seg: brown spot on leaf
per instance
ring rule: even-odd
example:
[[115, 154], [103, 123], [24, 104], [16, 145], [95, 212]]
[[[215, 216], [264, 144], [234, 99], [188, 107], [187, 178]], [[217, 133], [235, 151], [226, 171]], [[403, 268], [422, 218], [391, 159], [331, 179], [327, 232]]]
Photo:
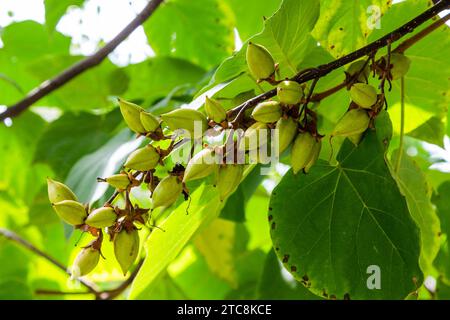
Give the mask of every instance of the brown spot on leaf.
[[269, 222], [274, 218], [272, 217], [274, 216], [270, 215], [268, 217]]
[[335, 45], [331, 45], [330, 48], [332, 51], [335, 47]]
[[332, 300], [336, 300], [336, 296], [335, 295], [331, 295], [330, 298]]
[[276, 223], [274, 221], [271, 226], [271, 228], [273, 231], [276, 227]]
[[297, 270], [296, 266], [291, 266], [290, 270], [292, 271], [290, 272], [296, 272]]
[[278, 251], [279, 251], [279, 247], [276, 247], [275, 250]]
[[350, 296], [349, 293], [345, 293], [344, 296], [344, 300], [350, 300]]
[[287, 254], [285, 254], [282, 261], [283, 263], [287, 263], [289, 259], [290, 256]]

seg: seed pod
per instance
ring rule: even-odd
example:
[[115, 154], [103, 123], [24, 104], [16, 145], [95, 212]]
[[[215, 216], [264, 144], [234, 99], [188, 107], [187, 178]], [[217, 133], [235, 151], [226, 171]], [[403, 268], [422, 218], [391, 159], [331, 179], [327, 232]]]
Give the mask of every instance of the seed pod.
[[260, 122], [256, 122], [248, 128], [245, 132], [244, 136], [241, 140], [240, 144], [240, 148], [246, 150], [253, 150], [267, 144], [267, 124]]
[[278, 129], [279, 141], [278, 139], [279, 147], [279, 154], [280, 154], [285, 150], [286, 150], [295, 137], [297, 133], [297, 123], [291, 118], [285, 119], [281, 118], [277, 123], [276, 125], [276, 129]]
[[296, 174], [301, 170], [305, 168], [310, 162], [315, 151], [315, 145], [319, 142], [308, 132], [304, 132], [298, 134], [294, 142], [291, 152], [291, 164], [294, 174]]
[[226, 119], [226, 112], [225, 110], [220, 103], [220, 102], [214, 99], [210, 98], [206, 96], [205, 101], [205, 110], [209, 119], [210, 119], [217, 123], [220, 123]]
[[105, 228], [114, 225], [117, 219], [117, 216], [114, 209], [111, 207], [102, 207], [92, 211], [87, 217], [85, 221], [85, 224], [97, 228]]
[[304, 171], [306, 173], [308, 173], [311, 168], [316, 162], [319, 157], [321, 149], [322, 144], [321, 140], [318, 140], [315, 144], [312, 151], [312, 155], [310, 160], [308, 164], [305, 166]]
[[236, 190], [240, 183], [243, 175], [244, 165], [228, 164], [220, 167], [219, 170], [218, 181], [217, 185], [220, 195], [221, 202], [222, 201]]
[[350, 94], [352, 101], [356, 103], [359, 106], [363, 108], [370, 109], [376, 103], [377, 99], [377, 94], [376, 89], [372, 86], [367, 84], [361, 83], [356, 83], [351, 87], [350, 92]]
[[363, 134], [364, 133], [362, 133], [353, 135], [347, 137], [354, 145], [358, 145], [362, 138]]
[[158, 119], [152, 114], [148, 112], [143, 111], [141, 112], [140, 113], [140, 120], [145, 130], [145, 132], [154, 132], [160, 125], [160, 123]]
[[76, 196], [70, 188], [64, 184], [60, 182], [47, 178], [48, 194], [49, 199], [51, 203], [56, 203], [65, 200], [72, 200], [76, 201], [78, 200]]
[[147, 171], [155, 168], [158, 163], [160, 159], [160, 156], [156, 149], [151, 145], [148, 145], [144, 147], [136, 150], [130, 154], [126, 161], [124, 165], [127, 168], [135, 170], [143, 171]]
[[133, 131], [137, 133], [145, 133], [145, 129], [142, 124], [140, 118], [140, 113], [144, 111], [144, 109], [137, 105], [119, 98], [118, 100], [120, 108], [120, 110], [125, 121], [129, 128]]
[[59, 202], [52, 204], [53, 208], [61, 219], [67, 223], [73, 225], [80, 225], [84, 223], [84, 219], [86, 218], [87, 214], [85, 207], [80, 203], [76, 201], [72, 200], [64, 200]]
[[97, 266], [100, 256], [100, 250], [95, 249], [90, 246], [82, 249], [77, 256], [74, 261], [72, 268], [72, 275], [76, 277], [80, 277], [85, 275], [89, 273]]
[[181, 193], [183, 189], [182, 184], [176, 176], [169, 175], [162, 179], [158, 184], [154, 190], [152, 194], [152, 204], [153, 209], [160, 207], [168, 207], [175, 203]]
[[[196, 110], [190, 109], [177, 109], [170, 112], [161, 115], [162, 120], [167, 123], [167, 124], [172, 131], [179, 129], [187, 130], [191, 134], [195, 134], [194, 129], [196, 124], [201, 126], [197, 130], [201, 129], [202, 133], [206, 130], [208, 126], [206, 117], [200, 112]], [[198, 138], [197, 136], [193, 138]]]
[[368, 117], [367, 112], [362, 109], [353, 109], [346, 112], [341, 118], [336, 125], [331, 135], [332, 137], [339, 136], [343, 136], [347, 137], [363, 133], [368, 127], [370, 120], [369, 115]]
[[272, 123], [277, 121], [281, 118], [282, 114], [280, 103], [276, 101], [267, 101], [265, 102], [259, 103], [254, 109], [252, 113], [252, 116], [256, 121], [264, 123]]
[[213, 150], [209, 149], [203, 149], [195, 155], [189, 162], [186, 168], [184, 173], [183, 182], [186, 182], [203, 178], [211, 174], [215, 169], [217, 164], [214, 160], [215, 155]]
[[275, 71], [275, 64], [273, 59], [270, 53], [265, 47], [249, 42], [247, 47], [246, 56], [247, 64], [250, 71], [253, 76], [257, 79], [266, 79], [272, 76]]
[[140, 244], [138, 231], [135, 229], [128, 233], [124, 228], [120, 232], [115, 235], [114, 242], [114, 250], [115, 256], [124, 274], [125, 275], [129, 269], [136, 259], [139, 252], [139, 246]]
[[300, 102], [303, 96], [303, 90], [300, 84], [294, 81], [289, 81], [288, 80], [281, 82], [277, 87], [277, 95], [280, 102], [285, 104], [292, 105], [296, 104]]
[[[390, 61], [391, 67], [390, 72], [393, 80], [399, 79], [405, 75], [408, 71], [410, 67], [410, 63], [411, 63], [410, 59], [404, 55], [399, 53], [392, 53], [390, 57]], [[387, 61], [387, 57], [382, 58], [386, 61]]]
[[[365, 83], [369, 77], [370, 73], [369, 64], [367, 63], [363, 60], [359, 60], [350, 64], [346, 71], [348, 75], [353, 76], [358, 73], [359, 73], [357, 80], [359, 82]], [[363, 71], [361, 69], [364, 67]]]
[[120, 190], [124, 190], [127, 189], [130, 184], [130, 180], [127, 174], [122, 173], [120, 174], [116, 174], [111, 176], [104, 179], [108, 184], [115, 188]]

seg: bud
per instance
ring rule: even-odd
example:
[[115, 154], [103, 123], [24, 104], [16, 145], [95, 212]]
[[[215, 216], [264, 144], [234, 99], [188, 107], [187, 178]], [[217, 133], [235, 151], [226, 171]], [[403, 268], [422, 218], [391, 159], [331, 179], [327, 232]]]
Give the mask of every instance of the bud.
[[[257, 122], [252, 125], [246, 130], [243, 138], [241, 139], [240, 146], [241, 149], [249, 150], [253, 150], [267, 144], [267, 128], [268, 128], [266, 124], [261, 122]], [[263, 141], [264, 139], [265, 137], [265, 141]]]
[[152, 201], [153, 209], [160, 207], [168, 207], [175, 203], [181, 193], [183, 189], [182, 184], [176, 176], [169, 175], [162, 179], [158, 184], [152, 194]]
[[226, 119], [226, 112], [224, 108], [222, 106], [217, 100], [210, 98], [206, 96], [205, 101], [205, 110], [209, 119], [210, 119], [217, 123], [220, 123]]
[[[411, 63], [410, 59], [403, 54], [397, 53], [392, 53], [390, 57], [390, 61], [391, 67], [390, 72], [393, 80], [399, 79], [405, 75], [408, 71], [410, 67], [410, 63]], [[386, 61], [387, 61], [387, 57], [382, 58]]]
[[321, 149], [322, 144], [321, 140], [318, 140], [315, 144], [313, 148], [312, 153], [311, 159], [304, 169], [304, 173], [308, 173], [310, 169], [316, 162], [319, 157]]
[[76, 196], [70, 188], [64, 184], [60, 182], [47, 178], [48, 192], [48, 196], [51, 203], [56, 203], [65, 200], [72, 200], [76, 201], [78, 200]]
[[129, 178], [127, 174], [122, 173], [120, 174], [116, 174], [106, 178], [103, 180], [106, 182], [114, 188], [121, 190], [123, 190], [127, 189], [130, 184], [130, 182]]
[[247, 47], [246, 56], [247, 64], [250, 71], [253, 76], [257, 79], [266, 79], [272, 76], [275, 71], [275, 64], [273, 59], [270, 53], [265, 47], [249, 42]]
[[291, 164], [294, 174], [296, 174], [303, 169], [310, 163], [315, 152], [316, 144], [318, 143], [316, 139], [308, 132], [304, 132], [298, 134], [294, 142], [291, 152]]
[[281, 118], [282, 114], [280, 103], [276, 101], [267, 101], [265, 102], [259, 103], [254, 109], [252, 113], [252, 116], [256, 121], [264, 123], [272, 123], [277, 121]]
[[343, 136], [347, 137], [363, 133], [368, 127], [370, 120], [369, 115], [368, 117], [367, 112], [362, 109], [351, 109], [344, 114], [338, 122], [335, 127], [331, 135], [332, 137], [337, 136]]
[[87, 214], [85, 207], [80, 203], [76, 201], [72, 200], [64, 200], [59, 202], [52, 204], [53, 208], [61, 219], [67, 223], [73, 225], [80, 225], [84, 223], [84, 219], [86, 218]]
[[284, 150], [286, 150], [295, 137], [297, 133], [297, 123], [292, 118], [288, 118], [286, 119], [280, 118], [282, 119], [279, 119], [276, 125], [276, 129], [278, 129], [278, 133], [279, 139], [278, 141], [279, 145], [279, 151], [280, 155]]
[[359, 106], [363, 108], [370, 109], [376, 103], [377, 99], [377, 94], [376, 89], [372, 86], [367, 84], [361, 83], [356, 83], [351, 87], [350, 92], [350, 94], [352, 101], [356, 103]]
[[124, 274], [125, 275], [129, 269], [136, 259], [139, 252], [139, 244], [140, 246], [138, 230], [134, 229], [131, 232], [127, 232], [124, 228], [120, 232], [115, 235], [114, 242], [114, 250], [115, 256]]
[[125, 121], [129, 128], [133, 131], [137, 133], [143, 133], [146, 131], [141, 122], [140, 117], [140, 113], [145, 110], [144, 109], [137, 105], [119, 98], [118, 101], [119, 102], [120, 110]]
[[228, 164], [220, 167], [219, 170], [218, 181], [217, 185], [220, 195], [221, 202], [222, 201], [236, 190], [240, 183], [243, 175], [244, 165]]
[[147, 171], [155, 168], [160, 160], [160, 156], [156, 149], [152, 145], [148, 145], [144, 147], [136, 150], [130, 154], [125, 163], [124, 167], [135, 170], [142, 171]]
[[213, 150], [206, 148], [197, 153], [189, 162], [184, 173], [183, 182], [186, 182], [203, 178], [211, 174], [215, 169], [217, 164], [215, 163], [214, 158], [215, 155]]
[[[358, 82], [365, 83], [369, 77], [370, 73], [369, 64], [367, 63], [366, 65], [366, 61], [362, 60], [358, 60], [350, 64], [346, 71], [348, 75], [353, 76], [359, 73], [359, 75], [357, 79]], [[365, 68], [362, 70], [363, 66]]]
[[194, 129], [195, 123], [201, 122], [202, 134], [206, 130], [208, 126], [206, 117], [200, 112], [196, 110], [190, 109], [177, 109], [170, 112], [161, 115], [162, 120], [167, 123], [167, 124], [172, 131], [174, 131], [178, 129], [182, 129], [186, 130], [192, 134], [194, 134]]
[[292, 105], [296, 104], [300, 102], [303, 96], [303, 90], [300, 84], [294, 81], [289, 81], [288, 80], [281, 82], [277, 87], [277, 95], [281, 103]]
[[85, 275], [89, 273], [97, 266], [100, 256], [100, 251], [96, 249], [95, 250], [92, 246], [88, 246], [90, 247], [83, 248], [77, 256], [74, 261], [72, 268], [72, 275], [76, 277], [80, 277]]
[[141, 112], [140, 113], [140, 121], [142, 124], [145, 130], [145, 132], [154, 132], [160, 125], [160, 123], [158, 119], [152, 114], [148, 112], [143, 111]]
[[85, 221], [85, 224], [95, 228], [105, 228], [114, 225], [117, 219], [117, 216], [114, 209], [111, 207], [102, 207], [92, 211], [87, 217]]

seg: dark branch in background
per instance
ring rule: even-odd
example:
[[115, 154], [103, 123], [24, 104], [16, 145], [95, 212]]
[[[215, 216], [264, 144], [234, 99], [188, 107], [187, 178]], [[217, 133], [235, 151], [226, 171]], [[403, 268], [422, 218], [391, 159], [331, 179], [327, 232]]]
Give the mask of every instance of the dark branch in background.
[[94, 55], [87, 57], [62, 72], [62, 73], [51, 79], [44, 81], [41, 85], [29, 92], [25, 98], [8, 108], [4, 112], [0, 114], [0, 121], [17, 116], [29, 108], [33, 104], [48, 94], [62, 86], [83, 72], [98, 65], [121, 43], [139, 26], [148, 19], [163, 1], [164, 0], [151, 0], [145, 7], [125, 28], [103, 47], [97, 51]]
[[[407, 34], [412, 32], [416, 28], [435, 16], [442, 11], [450, 8], [450, 0], [441, 0], [432, 7], [405, 24], [392, 32], [373, 42], [364, 47], [331, 62], [311, 69], [301, 71], [291, 79], [299, 83], [304, 83], [310, 80], [322, 77], [334, 70], [339, 68], [364, 56], [370, 55], [375, 52], [393, 42], [398, 40]], [[259, 103], [268, 99], [276, 95], [276, 89], [272, 89], [245, 102], [229, 111], [227, 115], [231, 118], [236, 115], [234, 123], [238, 123], [246, 110], [255, 106]], [[443, 24], [441, 19], [423, 30], [423, 34], [420, 38], [411, 40], [407, 47], [411, 45], [427, 34]], [[438, 22], [439, 26], [433, 26]], [[447, 18], [448, 14], [444, 19]], [[427, 31], [424, 30], [431, 29]]]

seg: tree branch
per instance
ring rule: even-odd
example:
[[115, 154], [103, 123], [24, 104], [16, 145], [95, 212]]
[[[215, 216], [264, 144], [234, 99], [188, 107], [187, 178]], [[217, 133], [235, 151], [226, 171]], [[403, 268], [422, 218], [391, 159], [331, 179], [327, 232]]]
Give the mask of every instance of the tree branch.
[[[435, 5], [397, 29], [364, 47], [331, 62], [311, 69], [301, 71], [291, 79], [301, 84], [313, 79], [323, 77], [332, 71], [341, 67], [360, 58], [371, 54], [393, 42], [398, 40], [407, 34], [413, 32], [416, 28], [435, 16], [442, 11], [450, 8], [450, 0], [441, 0]], [[244, 114], [244, 111], [255, 106], [259, 103], [268, 99], [276, 95], [276, 89], [273, 89], [257, 96], [228, 111], [228, 116], [231, 118], [236, 115], [234, 122], [239, 121], [240, 117]], [[439, 20], [437, 23], [441, 24]], [[432, 27], [430, 25], [427, 29]]]
[[163, 1], [164, 0], [151, 0], [139, 14], [119, 33], [108, 43], [94, 54], [76, 63], [55, 77], [45, 81], [36, 88], [29, 92], [25, 98], [8, 108], [4, 112], [0, 114], [0, 123], [7, 118], [16, 117], [29, 108], [34, 103], [65, 84], [83, 72], [98, 65], [123, 41], [139, 26], [150, 17]]

